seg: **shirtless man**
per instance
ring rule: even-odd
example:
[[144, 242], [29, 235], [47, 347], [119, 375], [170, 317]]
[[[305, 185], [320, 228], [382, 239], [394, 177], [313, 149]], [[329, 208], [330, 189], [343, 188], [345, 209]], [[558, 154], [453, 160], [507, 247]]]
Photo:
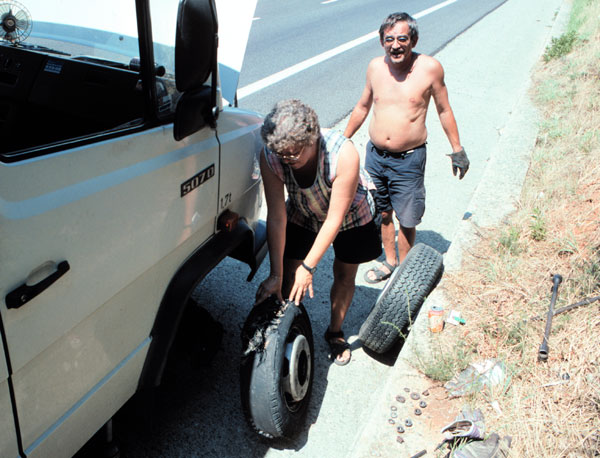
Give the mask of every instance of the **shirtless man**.
[[[454, 176], [459, 171], [459, 179], [463, 178], [469, 167], [469, 161], [461, 144], [455, 118], [449, 103], [442, 65], [435, 58], [412, 51], [418, 40], [418, 28], [415, 20], [406, 13], [393, 13], [386, 18], [379, 30], [380, 38], [385, 54], [372, 60], [367, 69], [366, 86], [352, 113], [344, 133], [347, 138], [351, 138], [364, 122], [373, 105], [373, 112], [369, 127], [370, 140], [367, 146], [365, 168], [372, 177], [377, 189], [375, 199], [382, 218], [381, 230], [385, 259], [382, 263], [365, 273], [365, 280], [371, 284], [387, 279], [399, 263], [403, 261], [415, 241], [416, 225], [420, 223], [425, 209], [424, 173], [425, 169], [427, 132], [425, 123], [429, 101], [433, 97], [440, 121], [452, 148], [451, 159]], [[396, 257], [394, 211], [400, 225], [398, 236], [398, 257]]]

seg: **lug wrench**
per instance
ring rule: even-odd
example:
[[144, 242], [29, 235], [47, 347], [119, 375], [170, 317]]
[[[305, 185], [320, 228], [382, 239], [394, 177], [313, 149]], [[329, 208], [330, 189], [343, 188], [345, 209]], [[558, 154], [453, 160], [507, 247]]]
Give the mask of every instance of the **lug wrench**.
[[548, 345], [548, 340], [552, 325], [552, 320], [554, 313], [554, 307], [556, 300], [559, 286], [563, 279], [561, 275], [555, 274], [552, 279], [553, 283], [551, 300], [547, 316], [547, 320], [546, 325], [544, 336], [538, 352], [538, 361], [547, 362], [549, 350]]

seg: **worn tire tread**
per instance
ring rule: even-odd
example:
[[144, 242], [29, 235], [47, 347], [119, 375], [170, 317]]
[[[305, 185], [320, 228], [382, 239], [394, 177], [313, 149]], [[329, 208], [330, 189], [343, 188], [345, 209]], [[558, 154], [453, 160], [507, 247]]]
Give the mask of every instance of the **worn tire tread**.
[[411, 249], [403, 262], [393, 273], [385, 287], [380, 294], [368, 317], [360, 328], [359, 337], [364, 346], [377, 353], [381, 354], [387, 352], [395, 344], [409, 324], [415, 319], [423, 302], [439, 281], [443, 272], [443, 259], [441, 254], [427, 245], [419, 243]]
[[[269, 439], [280, 438], [292, 438], [298, 431], [306, 415], [311, 392], [310, 387], [299, 411], [290, 413], [285, 406], [280, 389], [280, 377], [281, 363], [285, 349], [284, 345], [287, 334], [295, 322], [303, 328], [311, 349], [311, 358], [315, 357], [312, 332], [307, 312], [302, 305], [289, 307], [282, 315], [277, 313], [280, 307], [269, 304], [261, 304], [257, 306], [267, 311], [267, 315], [261, 316], [260, 310], [254, 310], [249, 316], [242, 332], [242, 342], [244, 349], [248, 346], [249, 338], [258, 327], [265, 327], [265, 341], [270, 343], [258, 351], [252, 351], [242, 357], [240, 371], [240, 383], [243, 412], [250, 426], [260, 435]], [[312, 387], [313, 368], [310, 375], [310, 386]], [[314, 359], [310, 364], [314, 369]]]

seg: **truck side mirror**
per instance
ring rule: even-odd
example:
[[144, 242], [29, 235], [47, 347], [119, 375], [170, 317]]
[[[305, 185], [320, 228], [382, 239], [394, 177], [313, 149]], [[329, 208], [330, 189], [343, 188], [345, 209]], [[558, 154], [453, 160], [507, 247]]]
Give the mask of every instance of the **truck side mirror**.
[[[199, 130], [209, 123], [214, 128], [216, 119], [217, 93], [217, 66], [218, 24], [214, 0], [181, 0], [178, 9], [175, 46], [175, 75], [176, 87], [182, 94], [176, 109], [174, 132], [175, 139], [179, 140]], [[211, 87], [209, 88], [202, 84], [212, 75]]]
[[204, 86], [199, 89], [195, 89], [189, 90], [182, 95], [179, 100], [176, 109], [173, 135], [175, 140], [179, 141], [203, 128], [207, 124], [212, 125], [214, 122], [214, 116], [212, 110], [213, 106], [211, 103], [211, 88]]

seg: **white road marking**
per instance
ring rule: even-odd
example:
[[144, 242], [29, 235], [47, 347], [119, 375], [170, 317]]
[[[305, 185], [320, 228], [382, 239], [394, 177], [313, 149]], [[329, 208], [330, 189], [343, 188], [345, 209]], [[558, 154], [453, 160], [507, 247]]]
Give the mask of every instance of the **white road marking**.
[[454, 3], [459, 0], [448, 0], [446, 1], [434, 6], [413, 15], [413, 19], [418, 19], [438, 10], [444, 7]]
[[[272, 85], [322, 62], [329, 59], [379, 36], [378, 30], [377, 30], [344, 44], [294, 65], [248, 85], [237, 90], [237, 97], [239, 100]], [[451, 4], [459, 0], [448, 0], [413, 15], [413, 18], [418, 19], [423, 17]]]

